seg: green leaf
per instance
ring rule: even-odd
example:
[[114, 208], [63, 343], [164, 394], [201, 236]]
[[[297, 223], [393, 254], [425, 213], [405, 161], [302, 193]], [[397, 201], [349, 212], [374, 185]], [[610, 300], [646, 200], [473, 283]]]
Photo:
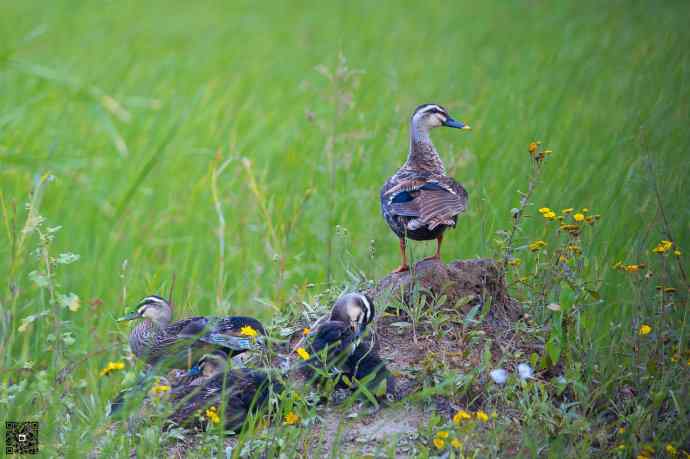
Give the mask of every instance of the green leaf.
[[56, 260], [57, 264], [70, 264], [79, 260], [80, 256], [77, 254], [69, 252], [65, 253], [63, 253], [59, 254]]
[[545, 347], [552, 366], [557, 364], [559, 360], [561, 351], [561, 345], [560, 338], [557, 334], [552, 334], [547, 342]]
[[374, 406], [378, 406], [378, 402], [374, 395], [371, 392], [366, 386], [365, 384], [360, 384], [358, 388], [358, 389]]
[[79, 297], [73, 293], [69, 293], [67, 294], [58, 294], [58, 303], [61, 307], [66, 308], [73, 312], [79, 311], [81, 305]]
[[44, 288], [50, 286], [50, 277], [46, 274], [36, 271], [30, 271], [29, 276], [30, 280], [37, 286], [40, 288]]

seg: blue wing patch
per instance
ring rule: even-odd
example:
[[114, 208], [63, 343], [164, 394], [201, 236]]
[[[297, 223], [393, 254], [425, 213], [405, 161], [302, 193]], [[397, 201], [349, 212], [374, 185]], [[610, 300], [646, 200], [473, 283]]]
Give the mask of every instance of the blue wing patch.
[[232, 350], [245, 350], [252, 349], [252, 343], [249, 338], [239, 337], [215, 333], [211, 333], [201, 339], [201, 341], [226, 347]]
[[400, 203], [412, 201], [413, 199], [412, 195], [408, 192], [406, 190], [395, 195], [391, 201], [391, 203]]
[[437, 190], [448, 191], [447, 189], [443, 187], [436, 183], [427, 183], [421, 187], [420, 188], [420, 189], [427, 190]]
[[201, 370], [198, 364], [197, 364], [188, 370], [188, 371], [185, 376], [191, 377], [195, 377], [201, 374]]

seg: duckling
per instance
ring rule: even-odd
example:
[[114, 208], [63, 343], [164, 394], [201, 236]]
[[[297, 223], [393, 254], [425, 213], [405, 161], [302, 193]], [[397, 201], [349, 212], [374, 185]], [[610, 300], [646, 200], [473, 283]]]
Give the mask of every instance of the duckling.
[[386, 391], [391, 394], [394, 389], [394, 382], [384, 363], [370, 342], [361, 339], [366, 327], [373, 319], [375, 312], [373, 301], [365, 295], [357, 293], [350, 293], [340, 297], [335, 303], [330, 314], [330, 319], [318, 325], [308, 346], [309, 352], [314, 355], [302, 365], [302, 370], [307, 379], [314, 379], [315, 369], [320, 368], [336, 375], [341, 374], [346, 376], [351, 382], [368, 380], [367, 386], [372, 389], [378, 387], [385, 377], [387, 382]]
[[442, 126], [461, 129], [471, 129], [467, 125], [452, 118], [446, 109], [437, 104], [424, 104], [417, 107], [411, 117], [411, 134], [407, 161], [382, 187], [380, 195], [382, 214], [393, 232], [398, 236], [402, 260], [401, 265], [393, 272], [403, 272], [409, 269], [406, 254], [406, 238], [420, 241], [437, 239], [436, 252], [430, 259], [441, 259], [441, 247], [445, 230], [456, 225], [458, 216], [466, 210], [468, 195], [463, 186], [447, 175], [442, 161], [431, 141], [429, 131], [434, 128]]
[[265, 329], [259, 321], [253, 318], [240, 316], [230, 317], [193, 317], [172, 322], [172, 309], [170, 303], [160, 296], [152, 295], [144, 298], [137, 305], [135, 311], [117, 320], [122, 321], [145, 319], [131, 330], [129, 337], [129, 344], [134, 354], [151, 365], [157, 365], [163, 363], [170, 368], [189, 368], [192, 362], [208, 351], [217, 348], [228, 349], [231, 357], [252, 348], [253, 344], [251, 337], [242, 335], [242, 328], [250, 327], [258, 334], [265, 335]]
[[188, 372], [188, 379], [182, 381], [172, 390], [170, 398], [175, 409], [168, 419], [177, 425], [196, 426], [205, 424], [206, 420], [202, 420], [204, 412], [214, 406], [214, 410], [219, 416], [223, 411], [222, 405], [224, 405], [224, 428], [228, 430], [238, 431], [242, 426], [248, 414], [258, 411], [267, 402], [271, 390], [279, 392], [283, 389], [280, 384], [272, 380], [266, 372], [248, 368], [227, 368], [228, 355], [224, 350], [217, 350], [212, 353], [203, 355], [198, 364], [198, 373]]

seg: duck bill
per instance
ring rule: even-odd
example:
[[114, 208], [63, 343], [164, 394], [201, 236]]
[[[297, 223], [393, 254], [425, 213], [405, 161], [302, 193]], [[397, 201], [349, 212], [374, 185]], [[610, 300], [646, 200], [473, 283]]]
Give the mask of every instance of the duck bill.
[[117, 322], [120, 322], [132, 320], [139, 318], [139, 316], [138, 311], [135, 311], [117, 319]]
[[444, 126], [454, 128], [466, 130], [471, 130], [470, 126], [469, 126], [462, 122], [456, 120], [450, 117], [448, 117], [443, 124]]
[[354, 334], [355, 339], [357, 339], [361, 336], [362, 332], [362, 328], [359, 323], [355, 322], [351, 322], [350, 326]]
[[200, 375], [201, 374], [201, 370], [198, 365], [196, 365], [191, 368], [185, 373], [185, 377], [195, 377]]

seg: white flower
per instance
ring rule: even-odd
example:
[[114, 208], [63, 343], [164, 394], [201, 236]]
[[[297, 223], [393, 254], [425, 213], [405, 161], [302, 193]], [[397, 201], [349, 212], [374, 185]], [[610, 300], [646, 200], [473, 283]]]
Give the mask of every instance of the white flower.
[[533, 370], [529, 365], [525, 363], [520, 363], [517, 368], [520, 379], [524, 381], [524, 380], [532, 378], [533, 374]]
[[501, 385], [505, 383], [507, 379], [508, 373], [506, 370], [499, 368], [491, 371], [490, 374], [491, 377], [495, 383]]

